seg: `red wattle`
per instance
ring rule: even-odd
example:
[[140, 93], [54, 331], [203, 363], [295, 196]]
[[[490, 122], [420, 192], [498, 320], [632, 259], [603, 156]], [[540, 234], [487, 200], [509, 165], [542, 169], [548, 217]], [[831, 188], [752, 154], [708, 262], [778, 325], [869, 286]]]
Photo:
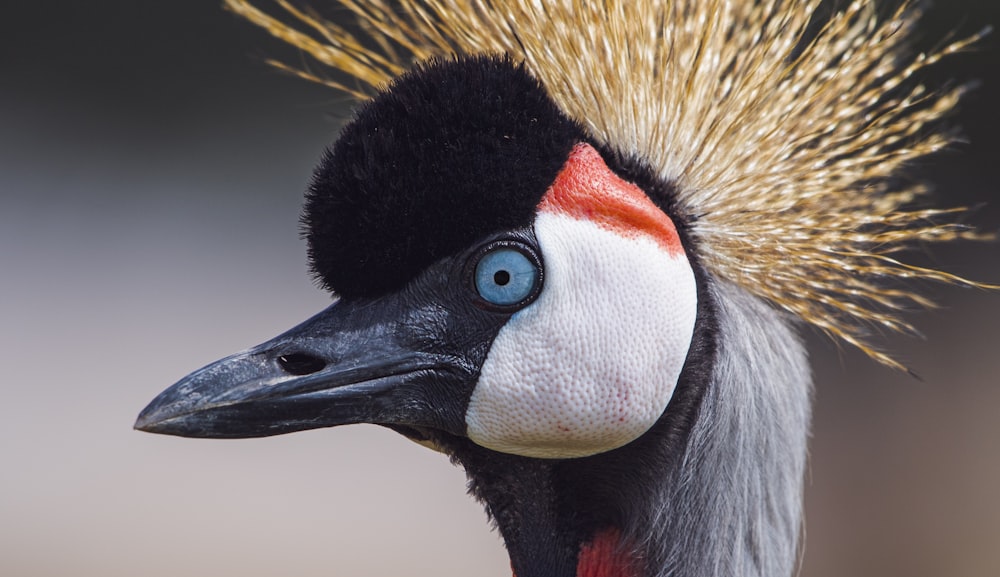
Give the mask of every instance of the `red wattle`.
[[630, 549], [622, 543], [620, 532], [612, 528], [597, 533], [592, 541], [583, 545], [580, 552], [577, 568], [576, 577], [638, 577], [635, 561], [632, 556]]
[[[576, 577], [639, 577], [637, 565], [629, 549], [622, 543], [620, 531], [610, 528], [597, 533], [591, 541], [583, 544], [579, 553]], [[512, 567], [512, 577], [518, 577], [514, 572]]]

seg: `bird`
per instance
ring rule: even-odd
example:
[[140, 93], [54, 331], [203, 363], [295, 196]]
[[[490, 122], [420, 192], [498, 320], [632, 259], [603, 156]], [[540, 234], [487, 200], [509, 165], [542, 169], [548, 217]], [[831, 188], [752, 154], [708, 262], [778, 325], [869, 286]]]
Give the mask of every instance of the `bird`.
[[932, 53], [912, 54], [908, 45], [921, 8], [908, 0], [889, 13], [864, 0], [830, 10], [819, 0], [599, 0], [400, 0], [338, 0], [358, 26], [341, 26], [315, 10], [276, 0], [281, 18], [246, 0], [226, 0], [225, 7], [292, 45], [331, 74], [274, 61], [273, 65], [357, 98], [357, 108], [318, 164], [306, 194], [302, 222], [312, 274], [335, 297], [330, 307], [275, 338], [197, 370], [158, 395], [139, 415], [135, 428], [153, 433], [206, 438], [249, 438], [357, 423], [375, 423], [449, 456], [466, 471], [471, 495], [481, 501], [504, 541], [515, 577], [620, 577], [789, 576], [795, 573], [802, 544], [802, 501], [811, 413], [812, 381], [802, 331], [811, 327], [897, 371], [907, 366], [875, 343], [879, 332], [916, 332], [902, 313], [934, 304], [910, 287], [915, 279], [992, 288], [942, 271], [903, 263], [898, 254], [915, 244], [982, 238], [960, 222], [961, 209], [928, 207], [928, 186], [905, 175], [908, 164], [949, 147], [956, 137], [945, 121], [968, 86], [931, 90], [920, 83], [921, 71], [975, 44], [987, 31], [944, 45]]

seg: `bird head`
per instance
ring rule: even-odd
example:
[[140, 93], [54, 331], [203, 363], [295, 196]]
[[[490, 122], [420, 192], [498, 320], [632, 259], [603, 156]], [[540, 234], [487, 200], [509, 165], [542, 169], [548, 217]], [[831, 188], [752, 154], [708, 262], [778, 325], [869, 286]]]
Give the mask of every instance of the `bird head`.
[[[483, 56], [434, 61], [412, 70], [362, 107], [322, 159], [309, 190], [303, 219], [314, 276], [338, 298], [328, 309], [274, 339], [198, 370], [159, 395], [139, 416], [137, 429], [191, 437], [254, 437], [353, 423], [382, 424], [454, 456], [477, 472], [474, 480], [508, 470], [511, 457], [533, 472], [509, 492], [542, 492], [545, 503], [531, 502], [530, 508], [555, 508], [563, 488], [551, 487], [551, 460], [595, 457], [637, 441], [664, 419], [680, 386], [675, 421], [690, 419], [699, 389], [683, 373], [703, 373], [710, 356], [705, 345], [689, 357], [699, 318], [699, 280], [681, 215], [674, 213], [670, 183], [659, 182], [640, 164], [604, 151], [556, 107], [537, 80], [509, 58]], [[530, 556], [552, 566], [576, 568], [580, 549], [601, 532], [621, 530], [607, 516], [574, 525], [553, 549], [565, 555]], [[524, 565], [523, 575], [541, 574], [520, 553], [519, 539], [508, 539], [516, 565]], [[569, 521], [553, 509], [548, 520], [536, 522], [539, 536]], [[486, 487], [484, 497], [498, 518], [498, 496]]]

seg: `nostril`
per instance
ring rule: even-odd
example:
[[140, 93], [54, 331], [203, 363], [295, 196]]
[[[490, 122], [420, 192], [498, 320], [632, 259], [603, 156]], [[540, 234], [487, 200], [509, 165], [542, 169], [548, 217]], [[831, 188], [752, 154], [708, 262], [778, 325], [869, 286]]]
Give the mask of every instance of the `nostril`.
[[283, 370], [292, 375], [301, 376], [315, 373], [321, 370], [326, 366], [326, 362], [322, 359], [305, 353], [290, 353], [278, 357], [278, 362]]

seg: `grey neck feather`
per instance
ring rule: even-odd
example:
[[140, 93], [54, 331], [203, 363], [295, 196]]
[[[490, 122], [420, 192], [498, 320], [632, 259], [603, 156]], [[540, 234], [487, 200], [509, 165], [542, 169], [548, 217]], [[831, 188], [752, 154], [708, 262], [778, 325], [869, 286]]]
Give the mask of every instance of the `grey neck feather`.
[[652, 516], [630, 531], [634, 543], [642, 543], [651, 577], [789, 577], [796, 571], [801, 527], [803, 487], [811, 409], [811, 377], [804, 348], [785, 315], [734, 285], [715, 282], [710, 287], [718, 309], [719, 338], [716, 365], [681, 464], [671, 478], [665, 479]]

